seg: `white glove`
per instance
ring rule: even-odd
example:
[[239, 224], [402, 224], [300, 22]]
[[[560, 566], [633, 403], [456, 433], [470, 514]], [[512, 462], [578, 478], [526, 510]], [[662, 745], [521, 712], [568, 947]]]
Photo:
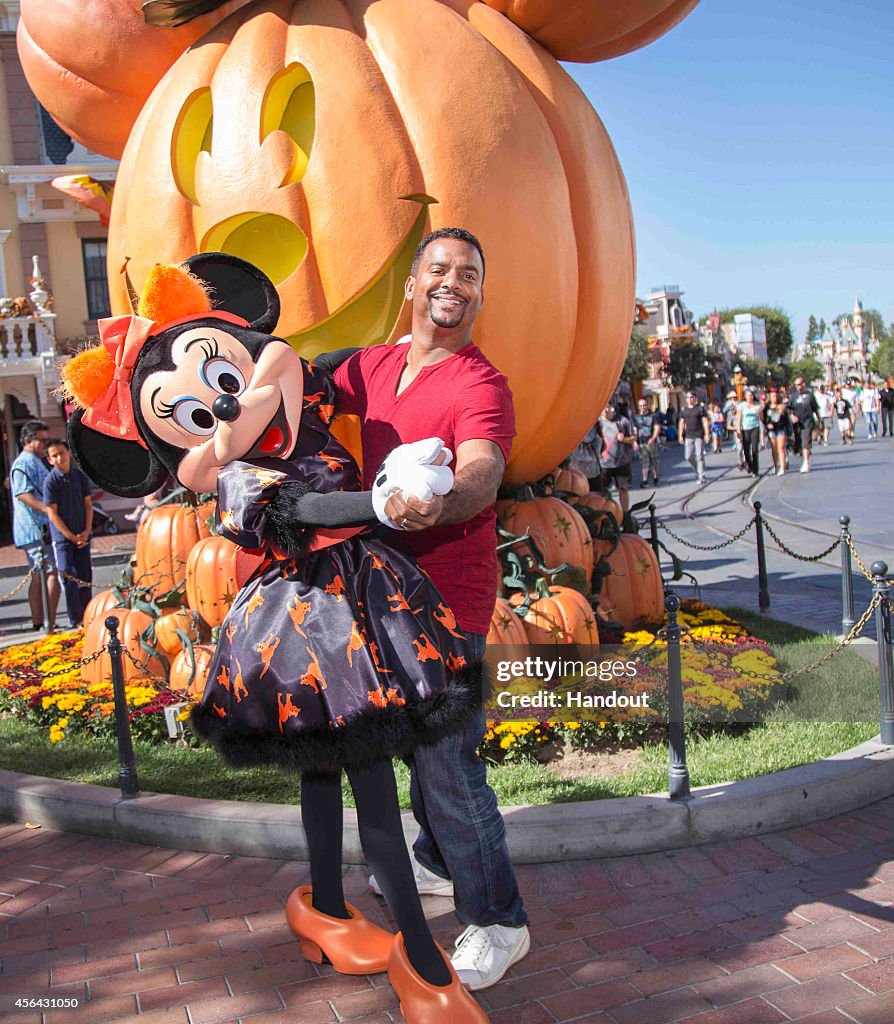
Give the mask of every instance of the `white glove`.
[[[431, 438], [399, 446], [388, 455], [378, 472], [372, 490], [373, 507], [377, 517], [383, 524], [394, 529], [401, 528], [388, 518], [385, 512], [385, 505], [389, 496], [396, 491], [424, 500], [430, 500], [434, 494], [445, 495], [452, 489], [454, 477], [448, 465], [452, 460], [452, 452], [445, 448], [440, 438]], [[435, 466], [434, 462], [443, 452], [444, 458], [443, 464]]]

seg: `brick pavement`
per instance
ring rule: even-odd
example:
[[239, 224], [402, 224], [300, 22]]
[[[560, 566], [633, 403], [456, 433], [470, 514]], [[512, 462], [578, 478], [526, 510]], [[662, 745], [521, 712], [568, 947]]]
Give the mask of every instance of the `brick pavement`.
[[[888, 1024], [894, 1017], [894, 796], [864, 810], [807, 828], [688, 850], [598, 861], [522, 866], [518, 872], [532, 922], [533, 950], [499, 985], [479, 995], [494, 1024], [672, 1024], [780, 1024], [791, 1019], [808, 1024]], [[308, 880], [305, 864], [168, 850], [8, 824], [0, 827], [0, 1008], [4, 1024], [72, 1024], [138, 1020], [144, 1024], [322, 1024], [339, 1021], [391, 1024], [402, 1020], [385, 976], [350, 978], [305, 963], [283, 919], [283, 901], [292, 887]], [[388, 925], [382, 903], [366, 892], [364, 871], [354, 867], [346, 875], [346, 895], [376, 921]], [[426, 897], [425, 906], [437, 938], [447, 945], [460, 930], [449, 900]], [[77, 997], [81, 1008], [44, 1012], [14, 1010], [10, 997]]]

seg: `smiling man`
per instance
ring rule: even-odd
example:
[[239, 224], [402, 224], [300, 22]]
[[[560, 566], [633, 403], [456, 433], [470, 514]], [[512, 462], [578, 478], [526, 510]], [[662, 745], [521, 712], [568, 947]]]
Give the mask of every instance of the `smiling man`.
[[[412, 308], [412, 330], [406, 344], [374, 346], [352, 355], [335, 373], [340, 412], [355, 413], [361, 418], [365, 488], [369, 488], [386, 454], [399, 444], [437, 436], [456, 454], [454, 487], [448, 495], [426, 502], [393, 493], [385, 513], [403, 532], [389, 535], [389, 541], [413, 553], [439, 589], [447, 605], [439, 610], [445, 617], [451, 613], [482, 655], [494, 605], [497, 565], [494, 503], [515, 432], [511, 393], [506, 379], [472, 342], [472, 328], [484, 300], [485, 259], [478, 239], [462, 228], [444, 228], [421, 239], [404, 290]], [[484, 733], [485, 716], [482, 710], [464, 733], [416, 751], [411, 767], [411, 801], [421, 831], [414, 845], [416, 881], [421, 893], [454, 894], [457, 915], [466, 925], [452, 959], [461, 980], [474, 990], [495, 984], [530, 949], [527, 922], [505, 840], [505, 830], [495, 796], [486, 779], [486, 771], [476, 752]]]

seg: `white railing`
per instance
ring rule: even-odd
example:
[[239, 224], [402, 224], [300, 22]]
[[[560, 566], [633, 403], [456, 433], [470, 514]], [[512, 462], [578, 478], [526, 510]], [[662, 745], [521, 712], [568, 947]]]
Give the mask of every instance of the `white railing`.
[[8, 370], [13, 370], [19, 365], [35, 359], [40, 359], [46, 354], [55, 354], [55, 314], [50, 313], [41, 315], [20, 317], [12, 316], [0, 317], [0, 366]]

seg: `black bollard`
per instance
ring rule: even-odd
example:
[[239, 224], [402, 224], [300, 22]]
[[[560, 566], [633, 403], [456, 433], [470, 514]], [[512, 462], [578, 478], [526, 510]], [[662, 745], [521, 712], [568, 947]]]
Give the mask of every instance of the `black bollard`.
[[887, 576], [888, 568], [887, 563], [879, 561], [872, 564], [871, 570], [874, 580], [874, 594], [879, 600], [875, 613], [878, 648], [878, 660], [880, 680], [880, 738], [882, 743], [894, 745], [894, 668], [892, 668], [892, 643], [889, 590], [890, 586]]
[[108, 648], [111, 664], [115, 711], [116, 728], [119, 756], [119, 782], [123, 798], [130, 799], [138, 796], [139, 792], [135, 761], [126, 700], [122, 647], [118, 636], [119, 622], [115, 616], [110, 616], [104, 621], [109, 634]]
[[658, 538], [658, 528], [655, 503], [650, 503], [648, 507], [649, 515], [649, 524], [650, 538], [649, 542], [660, 565], [660, 548]]
[[845, 637], [854, 625], [854, 593], [851, 558], [849, 526], [850, 520], [848, 516], [841, 516], [839, 521], [841, 525], [842, 592], [842, 609], [841, 632]]
[[763, 526], [760, 501], [754, 501], [758, 570], [759, 596], [759, 611], [764, 612], [770, 608], [770, 598], [768, 588], [768, 583], [765, 546], [763, 532]]
[[684, 799], [690, 795], [690, 785], [688, 769], [686, 763], [683, 690], [680, 645], [681, 631], [677, 617], [681, 602], [675, 593], [669, 592], [665, 599], [667, 618], [666, 636], [667, 641], [668, 689], [669, 769], [668, 778], [669, 795], [671, 799]]

